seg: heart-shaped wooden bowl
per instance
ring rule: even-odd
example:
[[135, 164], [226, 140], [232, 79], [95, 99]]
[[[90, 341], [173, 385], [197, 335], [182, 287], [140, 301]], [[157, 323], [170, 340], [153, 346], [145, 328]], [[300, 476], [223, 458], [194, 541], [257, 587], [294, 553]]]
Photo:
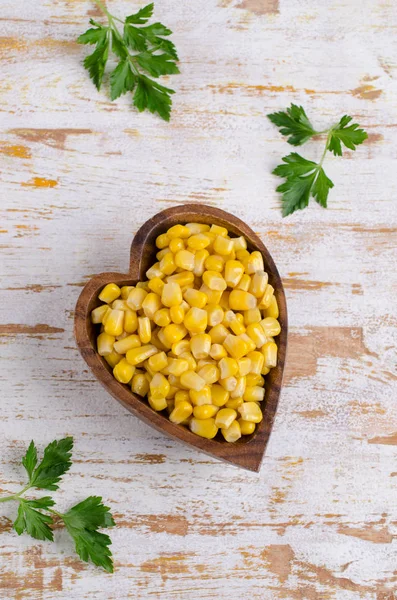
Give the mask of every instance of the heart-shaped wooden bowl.
[[[130, 271], [126, 274], [112, 272], [102, 273], [92, 278], [83, 289], [77, 303], [75, 313], [75, 337], [81, 354], [97, 378], [112, 396], [132, 413], [150, 425], [174, 438], [200, 450], [214, 457], [251, 471], [259, 471], [272, 428], [281, 388], [287, 343], [287, 313], [285, 295], [278, 271], [267, 249], [255, 233], [238, 218], [222, 210], [199, 204], [189, 204], [162, 211], [149, 220], [139, 229], [132, 242], [130, 254]], [[113, 376], [111, 368], [96, 350], [97, 327], [92, 324], [90, 318], [91, 311], [101, 303], [98, 299], [99, 293], [106, 284], [113, 282], [120, 286], [133, 284], [146, 278], [144, 273], [155, 261], [156, 246], [155, 241], [158, 236], [176, 223], [198, 222], [223, 226], [237, 236], [244, 235], [247, 240], [249, 251], [259, 250], [263, 256], [265, 268], [269, 275], [269, 282], [274, 288], [280, 312], [281, 333], [277, 339], [278, 351], [278, 366], [272, 369], [266, 379], [266, 398], [264, 410], [264, 418], [251, 436], [245, 436], [235, 443], [227, 443], [220, 434], [213, 440], [204, 439], [190, 432], [187, 428], [170, 422], [165, 413], [155, 412], [148, 404], [146, 400], [132, 393], [129, 387], [118, 382]]]

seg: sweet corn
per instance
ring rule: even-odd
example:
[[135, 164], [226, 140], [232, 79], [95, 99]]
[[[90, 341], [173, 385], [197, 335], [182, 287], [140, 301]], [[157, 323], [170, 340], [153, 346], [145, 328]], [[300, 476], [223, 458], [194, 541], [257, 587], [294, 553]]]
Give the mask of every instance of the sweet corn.
[[220, 384], [214, 384], [210, 387], [212, 404], [216, 406], [220, 407], [225, 405], [229, 399], [230, 395], [228, 391], [223, 388]]
[[223, 379], [221, 378], [220, 377], [219, 382], [226, 391], [231, 392], [236, 389], [237, 383], [237, 378], [233, 376], [229, 376], [229, 377]]
[[238, 369], [238, 373], [240, 377], [245, 376], [250, 372], [251, 366], [251, 360], [247, 357], [243, 357], [237, 360], [239, 371]]
[[223, 291], [227, 288], [227, 283], [220, 273], [215, 271], [205, 271], [202, 277], [204, 284], [210, 289], [216, 291]]
[[125, 384], [129, 383], [134, 375], [135, 367], [129, 364], [125, 358], [121, 359], [115, 366], [113, 370], [113, 374], [117, 381], [121, 383]]
[[256, 345], [252, 339], [245, 333], [238, 336], [237, 336], [240, 340], [244, 341], [247, 345], [247, 353], [248, 353], [255, 350], [256, 349]]
[[225, 273], [224, 277], [228, 287], [235, 288], [240, 281], [244, 273], [244, 265], [240, 261], [232, 260], [227, 260], [225, 264]]
[[189, 426], [192, 432], [201, 437], [209, 439], [213, 439], [216, 435], [218, 431], [218, 427], [216, 426], [213, 418], [203, 419], [198, 419], [194, 417], [190, 420]]
[[211, 385], [219, 380], [220, 374], [218, 367], [214, 364], [207, 364], [198, 369], [198, 375], [205, 380], [207, 385]]
[[138, 334], [142, 344], [146, 344], [150, 342], [151, 338], [151, 326], [150, 319], [147, 317], [139, 317], [138, 320]]
[[208, 304], [219, 305], [220, 302], [222, 297], [225, 292], [223, 292], [220, 290], [211, 290], [207, 285], [203, 284], [202, 284], [199, 290], [199, 291], [204, 293], [207, 297]]
[[244, 322], [246, 326], [247, 326], [254, 323], [260, 323], [261, 319], [262, 319], [261, 312], [259, 308], [253, 308], [255, 309], [250, 309], [244, 312]]
[[162, 371], [168, 364], [168, 360], [166, 355], [165, 352], [160, 352], [156, 354], [155, 354], [148, 359], [148, 364], [150, 369], [155, 372]]
[[246, 381], [247, 387], [262, 386], [264, 385], [264, 381], [263, 377], [259, 374], [253, 373], [249, 373], [246, 377]]
[[208, 324], [211, 328], [212, 327], [219, 324], [223, 322], [224, 316], [224, 311], [219, 305], [213, 304], [208, 304], [205, 308], [207, 312], [208, 316]]
[[213, 405], [205, 404], [201, 405], [196, 405], [193, 409], [193, 414], [195, 418], [200, 419], [205, 419], [212, 418], [216, 414], [219, 409], [219, 408]]
[[271, 317], [265, 317], [260, 323], [261, 326], [266, 336], [276, 336], [280, 334], [281, 328], [280, 323], [275, 318]]
[[185, 250], [181, 250], [176, 253], [174, 258], [176, 266], [181, 269], [189, 271], [193, 271], [194, 268], [195, 256], [191, 251]]
[[113, 369], [117, 364], [124, 357], [120, 354], [119, 354], [114, 350], [109, 354], [105, 355], [104, 358], [111, 368]]
[[259, 402], [264, 400], [265, 395], [265, 391], [264, 387], [254, 386], [252, 387], [246, 387], [243, 397], [244, 401], [247, 402]]
[[232, 240], [222, 236], [223, 235], [218, 235], [215, 239], [213, 244], [213, 248], [216, 254], [218, 254], [224, 256], [228, 255], [232, 252], [233, 248], [233, 242]]
[[237, 383], [236, 387], [232, 390], [230, 394], [231, 398], [234, 398], [243, 397], [246, 387], [246, 379], [245, 375], [240, 377], [236, 377], [237, 381]]
[[196, 234], [203, 233], [210, 231], [210, 226], [206, 224], [196, 223], [187, 223], [186, 226], [190, 231], [192, 235]]
[[156, 244], [157, 248], [161, 249], [165, 248], [169, 245], [170, 239], [170, 237], [166, 234], [160, 234], [156, 239]]
[[215, 423], [217, 427], [223, 428], [227, 429], [237, 417], [237, 412], [230, 408], [221, 408], [217, 413], [215, 419]]
[[176, 270], [177, 266], [174, 260], [174, 255], [173, 253], [169, 251], [161, 258], [159, 265], [159, 269], [166, 275], [170, 275]]
[[[265, 292], [258, 305], [260, 309], [266, 309], [270, 306], [273, 296], [274, 292], [274, 288], [269, 284], [265, 287]], [[265, 315], [268, 316], [272, 316], [270, 315]]]
[[221, 432], [226, 441], [231, 443], [236, 441], [241, 438], [242, 433], [241, 432], [240, 426], [237, 420], [234, 420], [228, 428], [221, 428]]
[[223, 343], [227, 351], [231, 356], [237, 360], [241, 358], [246, 355], [249, 350], [249, 347], [247, 342], [239, 336], [231, 335], [233, 334], [228, 334], [226, 338], [224, 339]]
[[123, 332], [124, 315], [124, 311], [115, 309], [111, 309], [107, 316], [104, 325], [105, 334], [106, 333], [110, 335], [117, 336], [121, 335]]
[[183, 323], [184, 318], [185, 314], [185, 311], [182, 304], [179, 305], [170, 307], [169, 313], [170, 315], [171, 321], [176, 324], [180, 324]]
[[161, 262], [162, 258], [166, 255], [170, 253], [170, 251], [168, 247], [161, 250], [160, 250], [156, 253], [156, 257], [157, 261]]
[[195, 254], [194, 267], [193, 272], [196, 277], [200, 277], [203, 275], [205, 268], [205, 261], [209, 254], [208, 250], [204, 249], [200, 250], [197, 250]]
[[257, 299], [253, 295], [248, 292], [241, 290], [234, 289], [230, 292], [229, 301], [230, 308], [237, 311], [244, 310], [242, 311], [251, 309], [256, 308], [257, 303]]
[[215, 224], [212, 224], [210, 228], [210, 232], [215, 235], [218, 236], [226, 237], [228, 235], [228, 231], [225, 227], [219, 226]]
[[219, 363], [220, 375], [221, 379], [222, 379], [236, 375], [238, 372], [238, 363], [234, 358], [226, 357], [220, 360]]
[[158, 352], [158, 349], [153, 345], [150, 344], [139, 347], [127, 351], [126, 356], [127, 361], [132, 365], [135, 366], [142, 363], [150, 357]]
[[192, 288], [188, 288], [183, 295], [183, 297], [188, 303], [192, 307], [203, 308], [207, 303], [207, 297], [205, 293], [199, 291]]
[[209, 271], [222, 272], [224, 268], [225, 260], [222, 256], [218, 255], [209, 255], [205, 260], [205, 269]]
[[190, 402], [190, 396], [188, 391], [186, 390], [178, 390], [175, 395], [174, 400], [175, 406], [177, 406], [180, 402], [184, 402], [185, 401]]
[[160, 310], [156, 311], [156, 312], [153, 317], [153, 320], [155, 324], [161, 327], [165, 327], [171, 323], [170, 312], [171, 311], [167, 308], [161, 308]]
[[166, 398], [153, 398], [149, 393], [148, 398], [148, 400], [149, 404], [153, 410], [158, 411], [159, 411], [163, 410], [167, 408], [167, 402]]
[[237, 422], [240, 426], [241, 434], [244, 435], [248, 435], [252, 434], [255, 430], [256, 426], [255, 427], [255, 422], [245, 420], [241, 418], [237, 420]]
[[236, 252], [240, 250], [246, 250], [247, 248], [247, 242], [244, 236], [239, 236], [241, 237], [233, 238], [233, 247]]
[[141, 396], [146, 396], [149, 390], [149, 382], [145, 375], [141, 373], [136, 373], [133, 377], [131, 383], [131, 388], [132, 392]]
[[[180, 356], [180, 358], [185, 360], [188, 362], [189, 368], [188, 370], [196, 371], [197, 367], [197, 363], [195, 359], [192, 354], [188, 351], [187, 352], [183, 352]], [[190, 344], [189, 342], [189, 346], [190, 348]]]
[[180, 379], [181, 378], [171, 374], [168, 376], [168, 380], [171, 386], [181, 390], [182, 386]]
[[227, 356], [227, 353], [225, 349], [222, 344], [216, 343], [211, 345], [211, 347], [209, 355], [210, 357], [216, 360], [219, 360]]
[[259, 323], [254, 323], [249, 325], [248, 325], [246, 329], [246, 333], [256, 345], [256, 348], [260, 348], [266, 343], [267, 339], [266, 335], [265, 335], [264, 331]]
[[165, 283], [162, 291], [161, 300], [162, 304], [167, 307], [178, 306], [182, 301], [182, 292], [180, 287], [178, 283], [173, 282]]
[[120, 290], [121, 292], [121, 298], [126, 301], [130, 292], [133, 288], [135, 286], [122, 286]]
[[237, 314], [232, 311], [228, 311], [225, 313], [224, 324], [226, 325], [230, 328], [235, 335], [239, 335], [246, 332], [246, 328], [241, 322], [237, 315]]
[[187, 246], [192, 249], [195, 250], [200, 250], [204, 249], [208, 246], [210, 245], [211, 241], [209, 237], [203, 233], [198, 233], [200, 234], [193, 234], [187, 241]]
[[155, 277], [148, 282], [148, 286], [149, 290], [157, 294], [161, 297], [162, 290], [164, 286], [164, 282], [161, 278]]
[[144, 289], [135, 287], [131, 291], [126, 301], [127, 304], [130, 309], [137, 311], [141, 309], [143, 302], [148, 294]]
[[167, 277], [167, 282], [177, 283], [179, 284], [181, 288], [183, 288], [187, 286], [192, 286], [194, 282], [194, 276], [193, 272], [185, 270]]
[[122, 310], [124, 311], [129, 310], [129, 309], [125, 301], [119, 298], [119, 299], [114, 300], [111, 305], [111, 309]]
[[248, 292], [251, 282], [251, 278], [249, 275], [245, 274], [241, 277], [240, 281], [236, 287], [237, 290], [240, 290]]
[[161, 271], [159, 262], [156, 262], [156, 263], [146, 271], [146, 277], [150, 280], [154, 278], [160, 278], [160, 279], [164, 278], [165, 274]]
[[189, 390], [200, 391], [204, 388], [206, 384], [205, 380], [192, 370], [188, 370], [181, 375], [180, 380], [182, 385]]
[[150, 392], [153, 399], [157, 399], [164, 398], [169, 393], [170, 385], [167, 379], [163, 374], [159, 373], [155, 373], [150, 383]]
[[185, 244], [182, 238], [174, 238], [170, 241], [169, 246], [169, 250], [174, 254], [179, 251], [185, 249]]
[[262, 350], [264, 358], [264, 365], [267, 367], [276, 367], [277, 365], [277, 345], [273, 342], [268, 342], [263, 346]]
[[260, 406], [255, 402], [245, 402], [237, 409], [243, 420], [255, 423], [261, 423], [263, 416]]
[[179, 238], [185, 239], [190, 237], [191, 233], [190, 229], [187, 227], [183, 225], [178, 224], [173, 226], [167, 231], [167, 235], [170, 239]]
[[175, 376], [180, 377], [181, 374], [189, 369], [189, 363], [187, 360], [179, 358], [173, 359], [175, 358], [169, 358], [168, 361], [168, 368], [169, 374], [171, 374]]
[[179, 424], [192, 415], [193, 411], [193, 407], [190, 403], [186, 401], [182, 401], [177, 404], [171, 413], [169, 417], [170, 421], [176, 424]]
[[252, 252], [247, 260], [246, 267], [246, 273], [250, 275], [255, 273], [258, 271], [262, 271], [264, 270], [264, 266], [262, 254], [258, 251], [253, 251], [255, 252]]
[[91, 322], [94, 324], [100, 324], [103, 322], [103, 318], [106, 313], [107, 313], [109, 309], [108, 305], [104, 304], [103, 304], [92, 310], [91, 315]]
[[208, 320], [208, 316], [206, 310], [195, 307], [191, 307], [185, 316], [184, 321], [184, 325], [190, 333], [202, 333], [206, 331]]
[[222, 324], [218, 324], [210, 329], [209, 332], [208, 332], [211, 338], [212, 344], [222, 344], [229, 334], [229, 330]]
[[270, 302], [269, 306], [265, 309], [264, 313], [265, 317], [271, 317], [275, 319], [278, 319], [279, 315], [279, 310], [277, 301], [274, 295], [273, 295], [270, 301]]
[[115, 337], [104, 332], [100, 333], [97, 339], [97, 351], [100, 356], [106, 356], [111, 354], [113, 350], [113, 345], [115, 341]]
[[126, 354], [127, 351], [131, 349], [137, 348], [141, 346], [141, 341], [139, 335], [127, 335], [127, 336], [119, 340], [114, 343], [113, 347], [116, 352], [120, 354]]
[[190, 349], [190, 341], [188, 340], [182, 340], [177, 342], [173, 343], [171, 348], [172, 352], [175, 356], [179, 356], [183, 353], [188, 352]]
[[230, 408], [236, 410], [240, 407], [243, 403], [244, 402], [242, 397], [230, 397], [230, 398], [225, 405], [225, 408]]
[[98, 296], [101, 301], [109, 304], [119, 297], [121, 293], [120, 287], [113, 283], [111, 283], [106, 285]]
[[211, 347], [211, 338], [208, 334], [203, 333], [193, 336], [190, 343], [191, 351], [195, 359], [201, 359], [206, 358], [209, 354]]
[[251, 362], [250, 373], [253, 374], [260, 375], [262, 368], [264, 364], [264, 357], [262, 353], [257, 351], [253, 351], [248, 353], [247, 358], [249, 358]]
[[162, 337], [160, 337], [160, 331], [159, 334], [159, 339], [166, 345], [170, 348], [172, 347], [172, 344], [181, 340], [186, 336], [187, 332], [186, 327], [182, 324], [176, 324], [172, 323], [161, 329]]

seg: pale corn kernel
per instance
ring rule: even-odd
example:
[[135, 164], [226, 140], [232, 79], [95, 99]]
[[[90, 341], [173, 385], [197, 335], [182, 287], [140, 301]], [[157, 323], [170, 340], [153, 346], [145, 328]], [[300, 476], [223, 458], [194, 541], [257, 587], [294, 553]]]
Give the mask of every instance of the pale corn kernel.
[[182, 298], [182, 292], [180, 287], [178, 283], [173, 282], [165, 283], [162, 291], [161, 300], [162, 304], [167, 307], [177, 306], [181, 304]]
[[247, 242], [244, 236], [239, 236], [241, 237], [233, 238], [233, 247], [236, 252], [239, 250], [246, 250], [247, 248]]
[[231, 356], [237, 360], [241, 358], [246, 355], [249, 350], [248, 343], [239, 336], [231, 335], [233, 334], [228, 334], [226, 338], [224, 339], [223, 343], [227, 351]]
[[159, 262], [155, 262], [146, 272], [146, 277], [150, 280], [154, 278], [160, 278], [160, 279], [164, 278], [165, 274], [161, 271]]
[[259, 423], [263, 420], [263, 416], [260, 406], [255, 402], [245, 402], [238, 408], [238, 412], [239, 412], [243, 420], [255, 423]]
[[194, 269], [195, 255], [191, 252], [187, 250], [180, 250], [175, 254], [174, 258], [176, 266], [184, 270], [191, 271]]
[[248, 292], [241, 290], [234, 289], [230, 292], [229, 301], [229, 305], [231, 309], [236, 311], [245, 310], [256, 308], [257, 303], [257, 299], [253, 295]]
[[262, 254], [258, 251], [253, 251], [255, 252], [252, 252], [247, 260], [246, 267], [246, 273], [250, 275], [251, 275], [258, 271], [262, 271], [264, 270], [264, 266]]
[[259, 308], [253, 308], [255, 309], [250, 309], [244, 312], [244, 322], [246, 326], [250, 325], [251, 324], [258, 323], [262, 320], [262, 316]]
[[168, 364], [168, 360], [166, 355], [165, 352], [160, 352], [150, 357], [149, 356], [148, 362], [149, 368], [154, 372], [162, 371]]
[[221, 428], [221, 432], [225, 440], [230, 443], [236, 442], [237, 440], [241, 438], [242, 433], [241, 432], [240, 426], [237, 420], [234, 420], [228, 428], [224, 428], [224, 427]]
[[219, 360], [227, 356], [227, 353], [225, 349], [222, 344], [216, 343], [215, 343], [211, 345], [210, 353], [209, 354], [213, 359], [218, 360]]
[[165, 248], [169, 245], [170, 239], [168, 235], [166, 234], [160, 234], [156, 239], [156, 244], [157, 248], [161, 249]]
[[129, 310], [129, 309], [125, 301], [119, 298], [119, 299], [114, 300], [111, 305], [111, 309], [122, 310], [124, 311]]
[[119, 310], [111, 309], [109, 313], [106, 318], [106, 322], [104, 323], [104, 327], [105, 333], [110, 335], [117, 336], [121, 335], [123, 332], [124, 315], [124, 311]]
[[113, 370], [113, 374], [117, 381], [121, 383], [125, 384], [129, 383], [134, 375], [135, 367], [129, 364], [125, 358], [121, 359], [115, 366]]
[[188, 352], [190, 349], [190, 341], [188, 340], [182, 340], [177, 342], [173, 343], [171, 348], [172, 352], [175, 356], [179, 356], [183, 353]]
[[193, 408], [191, 404], [186, 401], [182, 401], [177, 404], [169, 416], [169, 420], [175, 424], [179, 424], [189, 417], [190, 417], [193, 412]]
[[167, 252], [161, 259], [159, 265], [160, 270], [167, 276], [172, 274], [176, 270], [177, 266], [174, 260], [174, 254], [171, 252]]
[[157, 261], [161, 262], [162, 259], [165, 255], [170, 253], [170, 251], [168, 247], [161, 250], [160, 250], [156, 253], [156, 257]]
[[207, 298], [206, 294], [197, 290], [192, 288], [188, 288], [183, 295], [183, 297], [190, 306], [191, 307], [203, 308], [207, 303]]
[[241, 279], [244, 273], [244, 268], [243, 264], [239, 261], [233, 260], [227, 260], [225, 264], [225, 270], [224, 277], [228, 287], [232, 287], [233, 288], [237, 286]]
[[230, 397], [230, 398], [225, 405], [225, 408], [229, 408], [235, 410], [236, 410], [242, 405], [244, 401], [242, 397], [241, 396], [239, 397]]
[[198, 375], [204, 379], [208, 385], [215, 383], [219, 380], [220, 374], [218, 367], [214, 364], [208, 364], [201, 367], [198, 371]]
[[128, 335], [125, 337], [115, 342], [113, 347], [116, 352], [120, 354], [126, 354], [128, 350], [140, 347], [141, 343], [140, 337], [137, 335]]
[[256, 348], [260, 348], [266, 343], [267, 339], [266, 335], [265, 335], [264, 331], [259, 323], [254, 323], [247, 326], [246, 330], [246, 334], [250, 337], [255, 344]]
[[276, 367], [277, 365], [277, 345], [273, 342], [268, 342], [263, 346], [262, 350], [264, 358], [264, 365], [267, 367]]
[[167, 408], [167, 401], [165, 397], [161, 398], [154, 398], [150, 395], [148, 395], [148, 400], [149, 404], [153, 410], [157, 411], [161, 411]]
[[223, 344], [225, 340], [229, 335], [229, 330], [222, 324], [218, 324], [210, 329], [209, 332], [208, 332], [211, 338], [212, 344]]
[[245, 333], [238, 336], [237, 336], [240, 340], [244, 341], [247, 345], [247, 354], [250, 352], [255, 350], [256, 349], [256, 345], [252, 339]]
[[225, 259], [222, 256], [213, 254], [208, 256], [205, 260], [205, 269], [209, 271], [222, 272], [224, 268], [225, 263]]
[[107, 304], [102, 304], [104, 305], [99, 306], [91, 311], [91, 322], [94, 324], [101, 324], [104, 316], [107, 312], [109, 308]]
[[211, 404], [211, 391], [210, 387], [206, 385], [201, 391], [191, 390], [189, 392], [190, 400], [193, 406], [198, 406]]
[[209, 354], [211, 347], [211, 338], [208, 334], [203, 333], [193, 336], [190, 342], [191, 351], [195, 359], [199, 359], [206, 358]]
[[221, 380], [235, 375], [238, 373], [238, 363], [234, 358], [226, 357], [220, 360], [219, 363], [220, 374]]
[[233, 376], [228, 377], [223, 379], [221, 378], [220, 377], [219, 382], [223, 388], [229, 392], [231, 392], [236, 389], [237, 383], [237, 378]]
[[130, 293], [126, 301], [127, 304], [130, 309], [136, 311], [140, 310], [145, 299], [147, 295], [147, 293], [144, 289], [135, 287]]
[[153, 320], [154, 316], [157, 311], [161, 309], [162, 305], [160, 296], [153, 292], [149, 292], [145, 298], [142, 304], [142, 309], [146, 317], [147, 317]]
[[229, 399], [230, 395], [228, 391], [219, 384], [213, 384], [210, 389], [211, 391], [211, 400], [213, 405], [220, 407], [225, 405]]
[[201, 277], [203, 274], [205, 270], [205, 261], [209, 254], [208, 250], [204, 249], [196, 251], [195, 255], [194, 268], [193, 272], [196, 277]]
[[205, 285], [212, 290], [219, 291], [223, 291], [227, 288], [227, 283], [220, 273], [213, 271], [204, 271], [202, 278]]
[[125, 331], [123, 331], [121, 335], [116, 336], [116, 341], [121, 340], [127, 337], [128, 337], [128, 333]]
[[218, 431], [218, 427], [216, 426], [213, 418], [204, 419], [204, 420], [193, 417], [189, 424], [190, 430], [195, 434], [201, 437], [209, 439], [213, 439], [216, 435]]
[[178, 390], [175, 395], [174, 400], [175, 406], [176, 406], [181, 402], [185, 402], [183, 401], [190, 402], [190, 396], [188, 391], [186, 390]]
[[270, 302], [269, 306], [265, 308], [264, 315], [266, 317], [271, 317], [275, 319], [278, 319], [279, 315], [279, 309], [277, 301], [275, 296], [273, 295], [270, 301]]
[[182, 303], [179, 305], [170, 307], [169, 311], [170, 317], [172, 322], [179, 325], [179, 324], [184, 323], [183, 322], [185, 315], [185, 311], [183, 307]]
[[167, 282], [179, 283], [180, 287], [182, 288], [186, 286], [192, 286], [194, 282], [194, 275], [191, 271], [187, 271], [185, 270], [167, 277]]
[[168, 376], [168, 380], [170, 384], [170, 386], [175, 387], [178, 389], [182, 388], [182, 385], [180, 381], [180, 377], [171, 374]]
[[244, 274], [240, 280], [239, 284], [236, 287], [237, 290], [248, 291], [251, 283], [251, 278], [249, 275], [245, 274]]
[[210, 226], [206, 224], [198, 223], [187, 223], [185, 226], [189, 229], [192, 235], [196, 234], [203, 233], [210, 231]]
[[182, 238], [174, 238], [170, 241], [169, 246], [169, 250], [174, 254], [179, 251], [185, 249], [185, 244]]
[[138, 334], [142, 344], [146, 344], [150, 342], [151, 338], [151, 326], [150, 319], [147, 317], [139, 317], [138, 320]]
[[162, 281], [162, 279], [155, 277], [148, 282], [148, 286], [149, 290], [157, 294], [161, 297], [162, 290], [164, 286], [164, 281]]
[[264, 271], [256, 271], [251, 277], [251, 281], [249, 291], [252, 294], [258, 299], [262, 298], [265, 292], [268, 281], [268, 274]]
[[243, 357], [237, 360], [239, 370], [238, 373], [240, 377], [248, 375], [250, 371], [251, 367], [251, 362], [249, 358], [247, 357]]
[[208, 316], [206, 310], [195, 307], [191, 307], [185, 316], [184, 321], [184, 325], [190, 333], [202, 333], [206, 331], [208, 320]]
[[160, 331], [159, 334], [159, 338], [163, 343], [171, 348], [174, 343], [179, 341], [183, 339], [186, 335], [187, 331], [186, 327], [182, 324], [176, 324], [172, 323], [161, 329], [162, 337], [160, 337]]
[[208, 324], [211, 328], [212, 327], [219, 324], [223, 322], [224, 316], [224, 311], [219, 305], [213, 304], [208, 304], [205, 308], [207, 312], [208, 316]]
[[170, 385], [167, 379], [163, 374], [159, 373], [155, 373], [150, 383], [150, 392], [153, 399], [157, 399], [164, 398], [169, 393]]
[[177, 224], [168, 229], [167, 234], [170, 239], [179, 238], [185, 239], [190, 237], [191, 233], [190, 229], [183, 225], [179, 224]]
[[233, 248], [233, 242], [231, 239], [218, 235], [215, 239], [213, 245], [214, 252], [222, 256], [226, 256], [230, 254], [232, 252]]
[[187, 241], [187, 246], [192, 249], [196, 250], [200, 250], [204, 249], [208, 246], [210, 245], [211, 241], [209, 237], [203, 233], [198, 233], [200, 234], [195, 234], [190, 237]]
[[204, 388], [206, 384], [205, 380], [192, 370], [190, 370], [183, 373], [180, 378], [181, 384], [189, 390], [200, 391]]
[[272, 337], [273, 336], [278, 336], [281, 331], [281, 327], [279, 322], [275, 318], [271, 317], [267, 317], [260, 321], [260, 324], [266, 336]]
[[201, 369], [203, 366], [208, 365], [216, 365], [216, 361], [212, 360], [208, 355], [207, 357], [203, 358], [197, 360], [197, 370]]
[[240, 426], [240, 428], [242, 435], [250, 435], [255, 432], [256, 424], [253, 422], [245, 420], [241, 418], [237, 420], [237, 421]]
[[126, 301], [130, 292], [133, 288], [135, 286], [122, 286], [120, 290], [121, 292], [121, 298]]
[[171, 374], [178, 377], [184, 372], [188, 370], [189, 370], [189, 363], [186, 359], [176, 358], [169, 358], [168, 361], [168, 368], [169, 374]]
[[219, 290], [211, 290], [207, 285], [203, 284], [200, 286], [199, 291], [205, 293], [207, 297], [208, 303], [208, 304], [212, 304], [219, 305], [220, 302], [223, 294], [226, 293]]
[[214, 417], [214, 416], [218, 412], [219, 408], [213, 405], [208, 404], [204, 404], [202, 405], [198, 405], [194, 406], [193, 410], [193, 414], [195, 418], [200, 419], [206, 419]]
[[265, 391], [264, 387], [254, 386], [252, 387], [246, 387], [245, 391], [243, 395], [243, 398], [245, 402], [259, 402], [264, 400], [265, 395]]
[[[268, 284], [265, 289], [264, 295], [263, 296], [259, 302], [258, 307], [261, 309], [266, 309], [270, 306], [274, 293], [274, 288], [269, 284]], [[268, 316], [273, 316], [271, 315], [265, 315]]]
[[249, 373], [246, 377], [246, 379], [247, 387], [262, 386], [264, 385], [264, 378], [259, 374], [253, 373]]
[[[183, 352], [180, 356], [180, 358], [185, 360], [187, 361], [189, 366], [189, 370], [196, 371], [197, 369], [197, 363], [190, 351], [186, 351], [188, 352]], [[190, 348], [190, 344], [189, 342], [189, 346]]]
[[225, 315], [224, 324], [228, 326], [236, 336], [240, 334], [245, 333], [246, 329], [244, 325], [240, 322], [240, 320], [234, 312], [230, 310], [225, 313]]
[[121, 293], [120, 287], [113, 283], [110, 283], [105, 286], [101, 292], [98, 297], [101, 301], [109, 304], [119, 297]]
[[237, 384], [235, 388], [231, 393], [231, 398], [235, 398], [242, 397], [244, 394], [246, 387], [246, 377], [244, 376], [240, 376], [242, 377], [237, 377]]
[[105, 355], [104, 358], [109, 365], [112, 369], [122, 360], [123, 356], [119, 354], [114, 350], [109, 354]]
[[135, 366], [142, 363], [154, 354], [158, 353], [158, 349], [153, 345], [150, 344], [139, 347], [127, 351], [126, 356], [127, 361], [132, 365]]
[[260, 375], [262, 368], [264, 364], [264, 357], [262, 353], [257, 351], [252, 351], [246, 356], [250, 359], [251, 363], [250, 373], [253, 374]]
[[218, 427], [227, 429], [237, 417], [237, 413], [234, 409], [228, 408], [221, 408], [217, 413], [215, 419], [215, 423]]
[[161, 327], [165, 327], [171, 323], [170, 313], [170, 309], [166, 308], [161, 308], [160, 310], [156, 311], [156, 312], [153, 317], [153, 320], [155, 324]]

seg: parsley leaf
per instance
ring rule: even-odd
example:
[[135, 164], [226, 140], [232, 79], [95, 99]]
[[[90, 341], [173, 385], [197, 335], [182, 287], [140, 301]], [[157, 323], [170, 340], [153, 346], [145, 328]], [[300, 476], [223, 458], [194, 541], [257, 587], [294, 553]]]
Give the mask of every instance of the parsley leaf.
[[138, 84], [133, 98], [134, 104], [140, 112], [146, 109], [153, 113], [157, 112], [164, 120], [169, 121], [172, 102], [170, 96], [174, 91], [161, 85], [147, 77], [141, 74], [138, 79]]
[[25, 455], [22, 459], [22, 463], [28, 473], [29, 481], [31, 480], [32, 474], [37, 464], [37, 450], [33, 441], [32, 440]]
[[284, 135], [289, 136], [288, 143], [295, 146], [301, 145], [317, 133], [313, 128], [302, 106], [292, 105], [284, 111], [268, 114], [268, 118], [280, 129], [280, 133]]
[[348, 124], [352, 121], [352, 117], [345, 115], [340, 120], [338, 124], [330, 130], [330, 139], [328, 149], [336, 155], [341, 156], [342, 154], [341, 142], [349, 149], [354, 151], [357, 145], [362, 144], [368, 136], [366, 132], [362, 129], [359, 129], [359, 125], [357, 123], [353, 123], [347, 127]]
[[53, 523], [53, 521], [51, 517], [35, 509], [36, 507], [44, 509], [54, 505], [53, 499], [45, 497], [38, 500], [29, 500], [19, 499], [18, 515], [13, 525], [16, 532], [20, 535], [25, 532], [37, 539], [42, 540], [49, 539], [47, 540], [53, 541], [53, 533], [49, 525]]
[[137, 13], [128, 16], [126, 19], [127, 22], [137, 24], [145, 24], [152, 15], [154, 10], [154, 3], [152, 3], [140, 9]]
[[71, 465], [71, 453], [73, 446], [73, 437], [68, 437], [51, 443], [45, 448], [43, 460], [35, 469], [30, 477], [30, 487], [51, 490], [57, 490], [59, 486], [57, 484], [61, 478], [69, 469]]

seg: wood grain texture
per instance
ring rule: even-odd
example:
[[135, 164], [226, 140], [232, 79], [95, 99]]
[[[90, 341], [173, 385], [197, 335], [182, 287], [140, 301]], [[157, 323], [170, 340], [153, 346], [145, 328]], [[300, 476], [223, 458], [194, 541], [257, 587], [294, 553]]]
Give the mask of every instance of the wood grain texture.
[[[396, 414], [396, 168], [397, 17], [394, 3], [389, 0], [315, 2], [311, 0], [199, 0], [157, 2], [155, 16], [172, 28], [181, 59], [181, 75], [168, 79], [176, 91], [170, 125], [148, 114], [136, 115], [127, 96], [111, 104], [106, 90], [97, 93], [80, 64], [88, 50], [73, 42], [95, 9], [87, 0], [38, 3], [3, 0], [0, 18], [0, 181], [0, 250], [1, 254], [0, 339], [2, 411], [0, 415], [1, 493], [17, 490], [24, 476], [18, 459], [33, 436], [41, 448], [56, 436], [75, 436], [75, 464], [56, 496], [61, 511], [89, 494], [102, 494], [115, 512], [118, 526], [112, 533], [116, 572], [112, 577], [77, 561], [65, 532], [56, 530], [56, 545], [34, 542], [11, 531], [12, 505], [2, 505], [0, 520], [0, 596], [6, 600], [179, 599], [228, 600], [248, 595], [255, 600], [394, 600], [397, 596], [396, 549], [397, 519]], [[165, 207], [201, 202], [225, 209], [249, 224], [269, 249], [285, 283], [290, 323], [289, 354], [277, 416], [260, 474], [244, 472], [175, 443], [133, 417], [107, 395], [82, 362], [73, 339], [73, 309], [82, 287], [95, 273], [128, 271], [130, 239], [145, 221]], [[326, 157], [325, 170], [335, 183], [327, 211], [315, 206], [282, 220], [276, 178], [270, 173], [289, 148], [265, 115], [292, 102], [303, 104], [316, 126], [322, 129], [347, 112], [370, 133], [369, 141], [343, 158]], [[117, 15], [127, 15], [141, 4], [135, 0], [107, 0]], [[319, 159], [322, 145], [313, 140], [301, 150], [305, 157]]]

